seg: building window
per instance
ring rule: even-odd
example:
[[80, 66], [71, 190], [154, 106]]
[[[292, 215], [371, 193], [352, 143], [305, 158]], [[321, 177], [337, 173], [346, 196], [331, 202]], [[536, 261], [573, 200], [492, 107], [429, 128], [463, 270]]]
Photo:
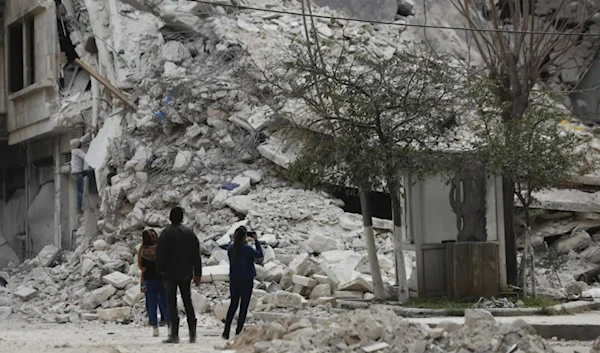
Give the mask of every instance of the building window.
[[17, 23], [12, 24], [8, 27], [9, 51], [9, 88], [11, 93], [16, 92], [34, 83], [35, 83], [35, 30], [33, 17], [28, 17]]

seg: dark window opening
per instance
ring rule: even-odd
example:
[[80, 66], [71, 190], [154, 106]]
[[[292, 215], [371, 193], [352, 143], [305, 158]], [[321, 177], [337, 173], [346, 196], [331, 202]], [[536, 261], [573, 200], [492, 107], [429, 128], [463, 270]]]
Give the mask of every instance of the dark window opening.
[[[332, 186], [329, 192], [335, 197], [344, 201], [345, 205], [343, 209], [346, 212], [357, 214], [361, 214], [360, 198], [356, 189]], [[383, 219], [391, 220], [392, 218], [391, 199], [388, 193], [378, 192], [371, 192], [372, 213], [373, 217]]]
[[34, 18], [32, 17], [25, 20], [26, 29], [26, 35], [27, 55], [26, 59], [27, 81], [27, 85], [35, 84], [36, 80], [35, 63], [36, 62], [35, 47], [35, 29]]
[[11, 94], [24, 88], [24, 80], [23, 33], [23, 25], [19, 23], [11, 25], [8, 29], [9, 33], [9, 87]]
[[[70, 37], [71, 29], [69, 23], [64, 20], [62, 13], [66, 13], [66, 10], [57, 11], [57, 20], [59, 40], [60, 49], [66, 62], [63, 62], [62, 70], [62, 74], [59, 80], [60, 87], [67, 88], [75, 86], [76, 90], [87, 90], [91, 89], [91, 81], [89, 78], [89, 74], [83, 70], [81, 70], [75, 62], [79, 57], [72, 42]], [[63, 6], [59, 0], [58, 4], [59, 10]]]

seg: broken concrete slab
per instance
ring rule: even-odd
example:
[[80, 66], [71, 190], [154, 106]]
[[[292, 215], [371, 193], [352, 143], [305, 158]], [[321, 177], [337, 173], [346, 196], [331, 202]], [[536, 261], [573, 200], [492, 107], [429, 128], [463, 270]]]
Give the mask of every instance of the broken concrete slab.
[[296, 293], [291, 293], [283, 291], [279, 291], [271, 295], [271, 299], [272, 303], [275, 307], [282, 308], [297, 309], [301, 309], [303, 305], [303, 300], [302, 296]]
[[592, 241], [591, 236], [585, 231], [580, 231], [568, 236], [562, 236], [555, 244], [555, 248], [558, 254], [568, 254], [571, 250], [576, 251], [587, 247]]
[[103, 321], [110, 322], [114, 322], [128, 320], [131, 316], [131, 307], [118, 307], [120, 308], [102, 309], [97, 310], [97, 314], [99, 319]]
[[329, 283], [325, 283], [327, 284], [319, 284], [314, 287], [311, 292], [309, 296], [310, 299], [316, 299], [324, 297], [330, 297], [331, 295], [331, 288]]
[[481, 325], [482, 323], [486, 323], [495, 324], [496, 321], [492, 314], [488, 311], [483, 309], [466, 309], [464, 315], [465, 325], [472, 326]]
[[[550, 189], [534, 193], [534, 202], [531, 207], [534, 208], [540, 208], [549, 210], [581, 212], [600, 212], [600, 192], [590, 193], [578, 190], [568, 189]], [[515, 205], [519, 205], [521, 204], [515, 201]]]
[[95, 262], [90, 259], [87, 258], [82, 261], [80, 272], [80, 273], [82, 277], [87, 275], [96, 265]]
[[250, 178], [252, 184], [256, 184], [261, 182], [262, 178], [262, 176], [261, 172], [253, 170], [248, 170], [244, 172], [243, 175], [249, 178]]
[[312, 288], [316, 286], [318, 282], [314, 279], [302, 276], [296, 275], [295, 274], [292, 278], [292, 282], [301, 286], [309, 288]]
[[100, 169], [105, 163], [109, 155], [110, 147], [110, 140], [120, 137], [122, 133], [122, 129], [121, 125], [122, 117], [119, 113], [115, 115], [107, 117], [102, 127], [90, 144], [84, 161], [93, 169]]
[[89, 293], [81, 302], [81, 308], [85, 310], [93, 310], [99, 306], [117, 292], [117, 290], [114, 286], [110, 285], [105, 286], [97, 289]]
[[103, 278], [104, 283], [110, 284], [116, 288], [121, 289], [134, 282], [133, 278], [120, 272], [116, 271], [112, 273], [104, 276], [103, 276], [102, 280]]
[[24, 301], [28, 301], [34, 297], [38, 294], [38, 291], [33, 288], [26, 287], [19, 289], [13, 293], [13, 295]]
[[334, 297], [338, 299], [359, 299], [359, 300], [363, 299], [363, 294], [365, 293], [358, 291], [335, 291], [333, 294]]
[[144, 293], [141, 292], [141, 287], [137, 285], [132, 287], [125, 292], [125, 296], [123, 297], [123, 301], [127, 303], [128, 305], [133, 306], [142, 299], [144, 298]]
[[373, 292], [373, 285], [363, 278], [359, 277], [351, 281], [340, 285], [339, 288], [340, 291], [348, 291], [369, 292]]
[[333, 239], [320, 234], [313, 234], [308, 240], [307, 245], [312, 249], [314, 253], [320, 253], [332, 250], [338, 248], [337, 242]]
[[319, 269], [328, 277], [332, 291], [337, 291], [340, 283], [340, 281], [335, 272], [328, 267], [326, 263], [322, 263], [319, 265]]
[[343, 283], [348, 282], [352, 280], [353, 273], [356, 268], [361, 261], [364, 256], [359, 254], [353, 253], [340, 262], [333, 270], [335, 274], [342, 284]]
[[215, 266], [211, 266], [203, 267], [202, 272], [201, 283], [209, 283], [215, 281], [229, 281], [229, 265], [219, 265]]
[[290, 263], [288, 267], [293, 273], [293, 274], [301, 276], [305, 275], [308, 268], [310, 262], [308, 254], [304, 253], [296, 256]]
[[225, 200], [225, 205], [235, 211], [246, 216], [253, 207], [254, 205], [253, 202], [253, 197], [248, 195], [239, 195], [237, 196], [230, 197]]
[[193, 157], [193, 155], [191, 151], [179, 151], [175, 159], [172, 170], [175, 172], [182, 172], [186, 170], [192, 161]]
[[60, 249], [54, 245], [46, 245], [38, 254], [37, 258], [38, 258], [42, 267], [48, 267], [56, 257], [60, 251]]

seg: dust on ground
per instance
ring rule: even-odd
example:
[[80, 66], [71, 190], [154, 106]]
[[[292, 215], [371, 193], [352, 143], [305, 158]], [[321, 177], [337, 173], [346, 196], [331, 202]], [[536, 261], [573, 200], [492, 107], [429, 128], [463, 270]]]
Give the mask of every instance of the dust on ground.
[[198, 342], [194, 344], [188, 343], [188, 337], [187, 328], [180, 328], [181, 343], [176, 345], [168, 345], [161, 343], [166, 337], [166, 328], [161, 328], [161, 337], [152, 337], [152, 328], [135, 325], [126, 325], [91, 323], [79, 324], [36, 324], [12, 319], [8, 321], [0, 321], [0, 352], [7, 353], [116, 353], [144, 353], [148, 352], [181, 353], [200, 353], [219, 352], [215, 345], [222, 345], [223, 341], [220, 337], [221, 332], [217, 330], [208, 330], [198, 327]]

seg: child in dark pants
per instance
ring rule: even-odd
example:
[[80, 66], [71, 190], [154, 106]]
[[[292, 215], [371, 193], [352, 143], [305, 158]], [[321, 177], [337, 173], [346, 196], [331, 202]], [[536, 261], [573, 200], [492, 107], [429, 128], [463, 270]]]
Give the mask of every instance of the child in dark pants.
[[[255, 232], [248, 233], [245, 227], [239, 227], [234, 233], [234, 242], [228, 246], [228, 255], [230, 262], [230, 290], [231, 302], [227, 314], [225, 328], [222, 337], [225, 339], [229, 339], [231, 325], [235, 314], [239, 306], [240, 307], [239, 316], [237, 323], [236, 335], [240, 334], [243, 328], [247, 313], [253, 289], [253, 282], [256, 275], [256, 270], [254, 264], [254, 259], [263, 257], [262, 249]], [[246, 244], [247, 235], [251, 235], [254, 240], [256, 249]]]

